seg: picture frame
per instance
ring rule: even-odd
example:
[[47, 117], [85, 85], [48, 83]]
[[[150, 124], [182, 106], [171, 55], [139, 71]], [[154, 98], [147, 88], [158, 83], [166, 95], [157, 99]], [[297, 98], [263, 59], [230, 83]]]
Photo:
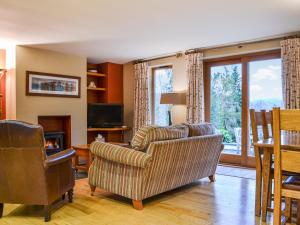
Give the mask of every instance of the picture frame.
[[63, 75], [39, 72], [30, 71], [26, 71], [26, 96], [36, 96], [57, 97], [80, 98], [81, 94], [81, 78], [76, 76]]

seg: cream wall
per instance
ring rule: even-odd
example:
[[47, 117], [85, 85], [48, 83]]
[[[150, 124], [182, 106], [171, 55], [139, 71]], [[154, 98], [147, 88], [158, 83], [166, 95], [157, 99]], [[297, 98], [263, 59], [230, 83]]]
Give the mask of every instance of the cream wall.
[[[204, 58], [207, 59], [216, 58], [234, 55], [251, 53], [256, 52], [276, 49], [280, 48], [280, 39], [277, 40], [273, 40], [261, 42], [245, 44], [239, 46], [223, 47], [208, 50], [204, 50]], [[187, 66], [187, 60], [186, 56], [178, 57], [175, 56], [171, 57], [149, 61], [150, 67], [149, 73], [151, 73], [151, 68], [159, 66], [168, 65], [172, 65], [173, 69], [173, 87], [174, 91], [183, 91], [187, 89], [187, 78], [186, 74]], [[124, 65], [124, 75], [123, 73], [124, 81], [124, 117], [126, 125], [132, 127], [133, 125], [133, 103], [134, 97], [133, 92], [134, 88], [134, 82], [133, 63], [128, 63]], [[185, 122], [186, 114], [186, 106], [173, 106], [172, 111], [172, 119], [174, 124]], [[132, 134], [127, 132], [126, 139], [130, 140]]]
[[[83, 57], [68, 55], [56, 52], [21, 46], [17, 46], [16, 49], [16, 118], [19, 120], [25, 121], [33, 123], [37, 123], [38, 119], [38, 115], [71, 115], [72, 144], [82, 144], [86, 143], [87, 114], [86, 99], [86, 91], [85, 87], [86, 83], [86, 71], [87, 59]], [[81, 98], [76, 98], [49, 97], [29, 96], [25, 96], [26, 78], [26, 70], [41, 72], [77, 76], [81, 77]]]

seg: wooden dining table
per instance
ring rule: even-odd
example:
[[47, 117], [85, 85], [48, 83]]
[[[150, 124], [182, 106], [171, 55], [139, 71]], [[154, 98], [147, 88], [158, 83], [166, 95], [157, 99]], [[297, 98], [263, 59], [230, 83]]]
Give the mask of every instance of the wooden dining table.
[[[273, 153], [274, 143], [274, 139], [272, 138], [267, 138], [269, 139], [264, 139], [254, 143], [254, 146], [256, 146], [260, 148], [262, 152], [263, 156], [262, 163], [261, 161], [262, 169], [263, 193], [262, 198], [262, 208], [267, 208], [267, 206], [271, 203], [269, 202], [268, 201], [268, 197], [271, 193], [269, 192], [270, 188], [270, 179], [272, 163]], [[281, 148], [284, 149], [295, 150], [300, 151], [300, 133], [283, 132], [281, 135]], [[262, 221], [266, 221], [266, 215], [262, 214]], [[258, 178], [256, 179], [260, 179], [262, 178]]]

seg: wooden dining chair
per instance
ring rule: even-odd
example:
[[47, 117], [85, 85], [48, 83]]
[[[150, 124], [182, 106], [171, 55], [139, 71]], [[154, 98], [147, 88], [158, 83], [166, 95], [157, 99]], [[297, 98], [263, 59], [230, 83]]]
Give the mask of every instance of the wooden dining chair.
[[[272, 179], [271, 181], [263, 184], [263, 204], [261, 204], [262, 197], [261, 193], [262, 189], [262, 149], [254, 145], [255, 160], [256, 166], [256, 185], [255, 208], [255, 215], [258, 216], [262, 215], [262, 220], [265, 221], [270, 200], [270, 196], [272, 184], [271, 186]], [[252, 132], [253, 139], [253, 143], [259, 142], [259, 134], [258, 129], [260, 125], [262, 127], [263, 135], [262, 139], [266, 139], [271, 137], [269, 130], [269, 126], [273, 127], [272, 126], [272, 111], [267, 112], [266, 110], [256, 111], [254, 109], [250, 109], [250, 117]], [[271, 173], [271, 171], [268, 172]]]
[[[274, 225], [278, 225], [281, 224], [281, 203], [282, 197], [286, 197], [286, 199], [298, 199], [298, 208], [297, 225], [300, 221], [299, 213], [300, 209], [300, 178], [297, 176], [289, 176], [287, 179], [283, 180], [283, 171], [288, 171], [294, 173], [300, 173], [300, 151], [295, 149], [282, 149], [281, 144], [281, 131], [300, 131], [300, 110], [280, 110], [280, 108], [273, 108], [273, 127], [274, 149], [274, 156], [275, 154], [274, 163], [274, 178], [275, 182], [274, 193]], [[290, 208], [287, 214], [288, 219], [289, 219], [291, 212]], [[291, 208], [290, 206], [291, 201], [289, 201], [287, 207]], [[294, 138], [297, 138], [296, 134]]]

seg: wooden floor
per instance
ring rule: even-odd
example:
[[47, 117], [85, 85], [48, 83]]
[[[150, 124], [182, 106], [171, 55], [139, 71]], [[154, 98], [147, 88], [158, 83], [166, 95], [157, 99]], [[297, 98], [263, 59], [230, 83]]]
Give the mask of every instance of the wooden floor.
[[248, 168], [233, 166], [225, 164], [224, 164], [217, 166], [217, 170], [216, 173], [220, 175], [224, 175], [236, 177], [252, 179], [255, 180], [256, 178], [256, 172], [254, 168]]
[[[206, 178], [187, 186], [157, 196], [144, 201], [144, 210], [140, 211], [134, 210], [131, 205], [129, 200], [112, 194], [97, 190], [94, 197], [90, 196], [90, 191], [86, 179], [76, 180], [74, 204], [67, 203], [52, 213], [52, 220], [47, 224], [56, 224], [67, 225], [71, 224], [78, 225], [80, 224], [89, 225], [169, 225], [173, 224], [180, 225], [210, 224], [231, 225], [266, 224], [260, 222], [260, 218], [254, 216], [254, 203], [255, 181], [254, 179], [236, 177], [224, 175], [216, 175], [216, 183], [210, 183], [208, 179]], [[38, 206], [27, 206], [6, 204], [4, 207], [4, 217], [0, 220], [0, 224], [27, 225], [44, 224], [42, 216], [42, 207]], [[269, 214], [267, 224], [272, 224], [270, 215]]]

